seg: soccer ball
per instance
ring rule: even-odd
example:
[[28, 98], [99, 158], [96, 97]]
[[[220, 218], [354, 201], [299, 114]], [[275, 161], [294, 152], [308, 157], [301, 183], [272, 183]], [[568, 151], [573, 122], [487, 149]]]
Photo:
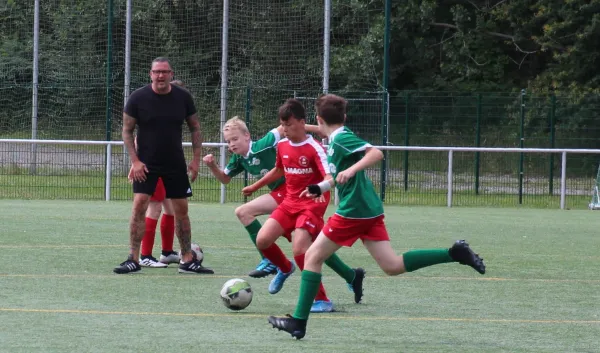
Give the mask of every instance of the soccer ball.
[[227, 281], [223, 286], [220, 292], [221, 297], [225, 306], [230, 309], [236, 311], [241, 310], [247, 307], [251, 303], [253, 294], [251, 287], [249, 283], [242, 279], [236, 278]]
[[[202, 262], [204, 257], [202, 248], [197, 244], [196, 243], [192, 243], [191, 245], [191, 249], [195, 254], [198, 261]], [[181, 249], [178, 253], [179, 258], [181, 259], [182, 258]]]

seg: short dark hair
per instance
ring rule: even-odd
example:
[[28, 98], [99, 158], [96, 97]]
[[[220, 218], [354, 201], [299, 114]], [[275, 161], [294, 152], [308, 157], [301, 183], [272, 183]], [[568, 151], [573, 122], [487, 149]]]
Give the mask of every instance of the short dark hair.
[[151, 67], [154, 63], [161, 62], [166, 62], [172, 70], [172, 66], [168, 58], [164, 57], [156, 57], [151, 63]]
[[317, 115], [323, 119], [327, 125], [341, 124], [345, 121], [347, 102], [344, 98], [333, 94], [326, 94], [321, 96], [316, 100], [315, 104], [315, 108]]
[[283, 105], [279, 109], [278, 116], [281, 121], [288, 121], [291, 116], [298, 120], [306, 119], [306, 111], [304, 107], [300, 101], [296, 99], [287, 99]]

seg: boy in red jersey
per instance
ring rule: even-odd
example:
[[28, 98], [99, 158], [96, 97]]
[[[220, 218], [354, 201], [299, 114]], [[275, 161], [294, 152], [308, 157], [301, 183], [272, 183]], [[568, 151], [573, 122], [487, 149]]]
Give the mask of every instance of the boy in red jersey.
[[[341, 97], [329, 94], [321, 97], [316, 101], [317, 120], [322, 133], [328, 136], [329, 142], [327, 157], [340, 197], [340, 204], [335, 214], [329, 218], [326, 225], [306, 253], [306, 263], [302, 275], [299, 298], [294, 314], [286, 317], [269, 317], [268, 320], [274, 327], [287, 332], [297, 339], [305, 337], [310, 305], [321, 281], [321, 270], [323, 262], [343, 246], [351, 246], [359, 238], [383, 271], [389, 275], [397, 275], [437, 264], [455, 262], [470, 266], [481, 274], [485, 274], [485, 265], [482, 259], [470, 249], [469, 245], [463, 240], [456, 241], [451, 248], [425, 249], [411, 250], [401, 255], [396, 255], [391, 246], [389, 237], [383, 220], [384, 216], [383, 205], [365, 172], [366, 168], [380, 161], [384, 157], [382, 152], [357, 136], [344, 125], [346, 118], [346, 101]], [[326, 177], [323, 181], [309, 185], [302, 196], [317, 197], [331, 188], [334, 180]]]
[[[283, 129], [281, 125], [273, 129], [260, 139], [252, 141], [248, 127], [243, 120], [236, 116], [228, 120], [223, 127], [223, 136], [232, 154], [228, 164], [222, 171], [211, 154], [206, 155], [203, 160], [217, 180], [224, 184], [229, 184], [233, 177], [245, 171], [253, 177], [260, 178], [275, 167], [277, 145], [284, 135]], [[235, 209], [235, 214], [248, 233], [253, 244], [256, 245], [256, 239], [262, 225], [256, 216], [269, 214], [284, 200], [286, 192], [285, 178], [281, 178], [267, 185], [270, 190], [270, 193], [259, 196]], [[255, 270], [251, 271], [248, 275], [254, 278], [261, 278], [277, 273], [277, 268], [259, 252], [262, 259]], [[307, 132], [318, 133], [318, 125], [306, 125]]]
[[[262, 178], [253, 184], [244, 188], [242, 192], [247, 196], [264, 186], [284, 176], [286, 180], [286, 195], [284, 200], [272, 213], [260, 230], [257, 237], [257, 247], [265, 257], [278, 267], [278, 272], [269, 285], [269, 293], [274, 294], [280, 291], [285, 281], [295, 270], [294, 262], [289, 261], [275, 242], [283, 234], [292, 244], [292, 249], [296, 263], [302, 270], [304, 266], [304, 254], [323, 226], [323, 216], [329, 203], [330, 197], [329, 193], [325, 193], [317, 200], [300, 197], [307, 185], [317, 183], [330, 174], [325, 149], [310, 136], [305, 134], [305, 109], [297, 99], [289, 99], [279, 108], [279, 118], [286, 137], [280, 141], [277, 147], [276, 166]], [[327, 260], [328, 266], [345, 279], [354, 291], [356, 303], [360, 302], [362, 295], [362, 283], [364, 276], [364, 270], [360, 268], [352, 269], [345, 264], [335, 254]], [[314, 304], [325, 306], [332, 312], [333, 306], [321, 283], [316, 295]], [[294, 231], [293, 240], [288, 237]]]

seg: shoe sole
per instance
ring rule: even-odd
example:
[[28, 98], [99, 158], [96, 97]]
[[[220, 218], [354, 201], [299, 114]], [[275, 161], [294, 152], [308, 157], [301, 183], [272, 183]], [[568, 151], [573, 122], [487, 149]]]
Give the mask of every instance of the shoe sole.
[[114, 270], [112, 271], [116, 274], [135, 274], [141, 272], [141, 269], [133, 271], [129, 271], [123, 272]]
[[254, 273], [256, 272], [252, 272], [248, 274], [249, 277], [256, 278], [264, 278], [274, 274], [276, 274], [276, 272], [272, 273], [266, 272]]
[[201, 272], [191, 271], [179, 269], [178, 272], [178, 273], [185, 274], [214, 274], [214, 271], [212, 270], [206, 270]]
[[463, 262], [459, 261], [460, 264], [469, 266], [482, 275], [486, 273], [486, 268], [485, 264], [479, 255], [474, 252], [470, 247], [470, 246], [467, 242], [463, 242], [463, 247], [462, 245], [461, 250], [466, 252], [467, 256], [466, 257], [468, 261]]
[[149, 268], [167, 268], [169, 267], [165, 264], [157, 266], [149, 265], [144, 265], [140, 263], [141, 268], [142, 267]]
[[268, 273], [258, 270], [252, 270], [248, 275], [249, 277], [256, 278], [263, 278], [268, 276]]
[[269, 316], [268, 321], [272, 326], [272, 327], [277, 329], [280, 331], [284, 331], [290, 334], [292, 337], [297, 339], [298, 340], [302, 339], [305, 335], [305, 332], [299, 331], [294, 331], [290, 332], [279, 327], [273, 322], [271, 316], [270, 318]]

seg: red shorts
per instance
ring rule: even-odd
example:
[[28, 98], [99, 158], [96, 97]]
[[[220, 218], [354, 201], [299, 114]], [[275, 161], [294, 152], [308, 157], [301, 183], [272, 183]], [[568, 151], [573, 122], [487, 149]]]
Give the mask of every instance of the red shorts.
[[350, 247], [360, 238], [363, 242], [366, 240], [375, 241], [389, 241], [390, 239], [384, 223], [384, 214], [374, 218], [364, 219], [357, 219], [345, 218], [335, 214], [327, 220], [327, 222], [323, 228], [323, 233], [332, 241], [338, 245]]
[[309, 208], [301, 208], [291, 209], [284, 206], [280, 205], [271, 213], [270, 217], [278, 222], [283, 227], [283, 236], [291, 242], [292, 241], [291, 236], [292, 231], [298, 228], [306, 229], [312, 237], [313, 242], [321, 230], [324, 223], [322, 215], [318, 216]]
[[276, 202], [278, 205], [282, 203], [286, 195], [287, 191], [285, 183], [284, 183], [279, 186], [270, 192], [270, 194]]
[[155, 190], [150, 200], [153, 201], [161, 202], [165, 200], [166, 196], [166, 191], [163, 183], [162, 178], [159, 177], [157, 183]]

